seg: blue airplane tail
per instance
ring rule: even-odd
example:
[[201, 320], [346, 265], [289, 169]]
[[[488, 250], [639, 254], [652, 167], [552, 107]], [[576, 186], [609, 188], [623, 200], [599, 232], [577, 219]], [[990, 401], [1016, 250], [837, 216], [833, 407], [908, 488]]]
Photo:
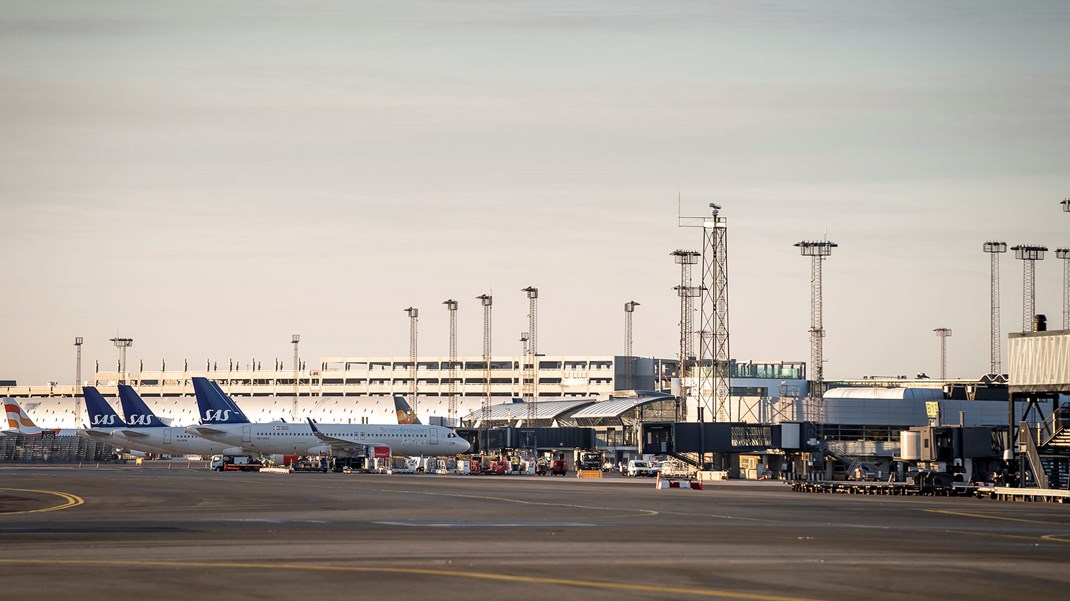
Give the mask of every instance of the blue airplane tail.
[[149, 408], [133, 388], [127, 385], [120, 384], [118, 387], [120, 399], [127, 423], [130, 427], [164, 427], [166, 426]]
[[120, 417], [104, 398], [102, 394], [94, 387], [86, 386], [83, 389], [83, 395], [87, 411], [90, 421], [89, 427], [93, 428], [112, 427], [123, 427], [127, 426], [126, 422]]
[[249, 421], [237, 405], [219, 388], [217, 384], [205, 378], [195, 377], [191, 379], [194, 386], [201, 422], [205, 424], [220, 424], [249, 423]]

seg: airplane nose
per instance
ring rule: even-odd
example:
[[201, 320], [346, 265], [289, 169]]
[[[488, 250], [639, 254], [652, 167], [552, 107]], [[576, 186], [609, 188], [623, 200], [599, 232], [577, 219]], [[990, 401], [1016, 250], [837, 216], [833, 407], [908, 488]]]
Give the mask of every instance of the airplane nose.
[[458, 454], [462, 454], [468, 452], [472, 445], [467, 441], [462, 439], [456, 442], [461, 447], [458, 451]]

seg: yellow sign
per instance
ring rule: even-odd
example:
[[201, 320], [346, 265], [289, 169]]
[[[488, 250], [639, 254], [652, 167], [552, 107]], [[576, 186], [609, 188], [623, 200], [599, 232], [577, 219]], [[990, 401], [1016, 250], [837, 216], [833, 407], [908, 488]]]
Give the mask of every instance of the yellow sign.
[[938, 418], [940, 414], [939, 402], [934, 401], [930, 402], [926, 402], [926, 408], [927, 416], [931, 418]]

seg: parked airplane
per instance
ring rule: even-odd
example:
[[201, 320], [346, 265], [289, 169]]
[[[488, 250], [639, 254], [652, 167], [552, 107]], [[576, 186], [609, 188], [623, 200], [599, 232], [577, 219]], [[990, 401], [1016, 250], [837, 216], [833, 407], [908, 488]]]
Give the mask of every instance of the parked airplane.
[[[189, 426], [186, 431], [220, 442], [267, 454], [317, 455], [323, 453], [338, 457], [381, 456], [392, 454], [407, 456], [443, 456], [464, 453], [470, 448], [470, 444], [450, 429], [440, 426], [407, 424], [391, 425], [323, 424], [277, 422], [265, 424], [251, 424], [231, 398], [219, 394], [197, 394], [198, 407], [202, 418], [216, 418], [218, 423]], [[195, 389], [210, 389], [208, 381], [202, 378], [193, 378]]]
[[12, 397], [4, 397], [4, 404], [8, 428], [2, 432], [6, 435], [18, 435], [51, 437], [60, 436], [77, 436], [78, 429], [53, 429], [37, 427], [32, 420]]
[[128, 426], [117, 430], [122, 436], [133, 443], [154, 448], [156, 451], [174, 455], [211, 455], [215, 454], [234, 455], [245, 454], [241, 447], [206, 439], [189, 432], [185, 428], [165, 425], [148, 407], [132, 387], [120, 384], [118, 387], [120, 399]]
[[85, 438], [106, 443], [120, 449], [127, 449], [144, 453], [156, 453], [160, 450], [153, 447], [125, 437], [120, 430], [130, 427], [115, 411], [95, 387], [87, 386], [83, 388], [83, 396], [89, 418], [90, 427], [79, 431], [79, 435]]

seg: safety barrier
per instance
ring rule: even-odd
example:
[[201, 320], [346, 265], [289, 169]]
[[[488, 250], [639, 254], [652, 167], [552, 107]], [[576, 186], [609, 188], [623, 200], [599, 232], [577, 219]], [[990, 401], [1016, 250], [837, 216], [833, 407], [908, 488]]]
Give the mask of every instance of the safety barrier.
[[704, 490], [704, 486], [702, 480], [679, 480], [666, 478], [662, 478], [660, 473], [656, 477], [655, 488], [660, 489]]

